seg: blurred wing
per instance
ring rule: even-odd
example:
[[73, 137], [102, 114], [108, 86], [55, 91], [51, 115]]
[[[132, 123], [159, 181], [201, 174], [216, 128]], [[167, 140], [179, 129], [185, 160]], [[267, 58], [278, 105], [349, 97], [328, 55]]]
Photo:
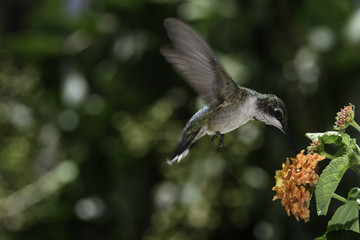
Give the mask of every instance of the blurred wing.
[[217, 59], [213, 52], [205, 42], [196, 32], [183, 22], [174, 18], [168, 18], [164, 20], [164, 25], [167, 30], [168, 35], [173, 44], [173, 48], [162, 48], [161, 52], [167, 60], [170, 63], [185, 76], [185, 78], [198, 93], [211, 107], [215, 107], [221, 104], [228, 98], [237, 93], [238, 86], [226, 72], [221, 63]]

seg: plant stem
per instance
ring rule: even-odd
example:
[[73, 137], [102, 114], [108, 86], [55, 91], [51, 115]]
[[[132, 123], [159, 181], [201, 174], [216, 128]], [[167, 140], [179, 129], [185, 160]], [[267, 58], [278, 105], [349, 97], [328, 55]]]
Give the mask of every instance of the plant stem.
[[354, 127], [355, 128], [360, 132], [360, 127], [354, 120], [352, 121], [351, 121], [350, 125]]
[[321, 155], [326, 156], [326, 158], [331, 159], [335, 159], [335, 156], [332, 155], [324, 151], [323, 151], [320, 153], [318, 154]]
[[343, 197], [335, 193], [333, 193], [333, 196], [331, 196], [338, 200], [344, 202], [342, 203], [347, 203], [348, 201]]
[[360, 153], [360, 149], [358, 145], [356, 144], [354, 144], [358, 153], [359, 155]]
[[332, 197], [346, 204], [347, 204], [351, 205], [355, 207], [359, 210], [360, 210], [360, 206], [354, 202], [350, 201], [349, 201], [341, 196], [335, 193], [333, 193]]
[[360, 165], [360, 151], [359, 147], [355, 142], [353, 145], [352, 143], [352, 147], [354, 158], [355, 158], [353, 162], [356, 164], [354, 165]]
[[349, 168], [351, 168], [351, 170], [352, 170], [359, 174], [360, 174], [360, 169], [357, 168], [353, 166]]

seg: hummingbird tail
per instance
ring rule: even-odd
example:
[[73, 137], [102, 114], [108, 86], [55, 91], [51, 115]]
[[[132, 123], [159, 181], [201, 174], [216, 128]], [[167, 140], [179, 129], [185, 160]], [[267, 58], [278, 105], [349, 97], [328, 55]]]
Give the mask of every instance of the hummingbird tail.
[[171, 165], [175, 162], [179, 162], [188, 155], [190, 149], [193, 145], [195, 141], [199, 138], [198, 135], [200, 131], [200, 129], [196, 131], [192, 131], [189, 133], [188, 129], [185, 129], [182, 134], [178, 141], [177, 145], [172, 155], [171, 160], [169, 160], [166, 162], [170, 165]]

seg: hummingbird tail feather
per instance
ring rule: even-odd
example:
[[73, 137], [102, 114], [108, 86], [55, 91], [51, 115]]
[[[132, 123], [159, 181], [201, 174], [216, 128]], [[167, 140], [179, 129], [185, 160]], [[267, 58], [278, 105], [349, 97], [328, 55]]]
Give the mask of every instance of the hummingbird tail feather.
[[200, 129], [196, 131], [192, 131], [190, 134], [188, 131], [188, 129], [185, 129], [182, 134], [178, 141], [177, 145], [172, 155], [171, 160], [169, 160], [166, 162], [170, 165], [171, 165], [175, 162], [179, 162], [188, 155], [190, 149], [193, 145], [195, 141], [199, 138], [198, 135], [200, 131]]

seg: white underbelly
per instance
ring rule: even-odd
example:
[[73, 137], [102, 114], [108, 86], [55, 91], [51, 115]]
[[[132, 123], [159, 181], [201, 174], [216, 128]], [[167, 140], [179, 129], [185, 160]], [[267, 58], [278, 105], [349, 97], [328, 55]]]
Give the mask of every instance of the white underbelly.
[[207, 134], [213, 135], [217, 131], [223, 134], [234, 130], [238, 128], [254, 118], [255, 106], [255, 98], [251, 98], [244, 103], [234, 108], [234, 106], [226, 106], [222, 108], [217, 110], [209, 120], [207, 128]]

